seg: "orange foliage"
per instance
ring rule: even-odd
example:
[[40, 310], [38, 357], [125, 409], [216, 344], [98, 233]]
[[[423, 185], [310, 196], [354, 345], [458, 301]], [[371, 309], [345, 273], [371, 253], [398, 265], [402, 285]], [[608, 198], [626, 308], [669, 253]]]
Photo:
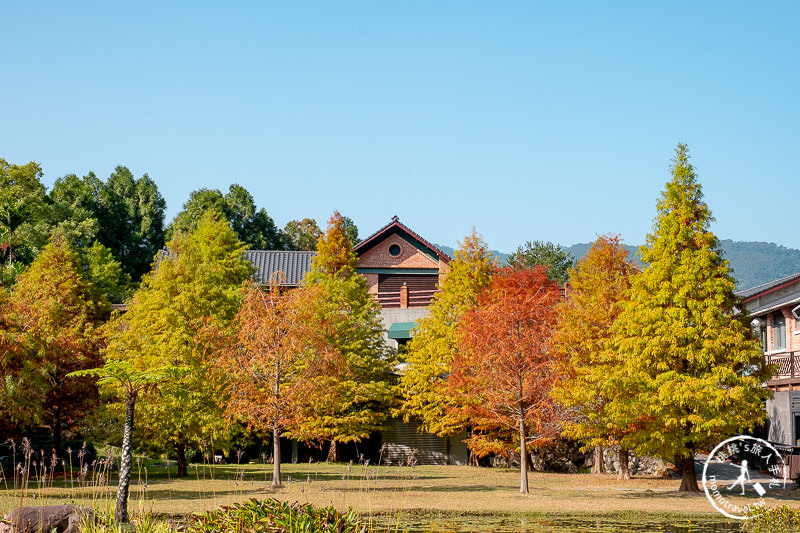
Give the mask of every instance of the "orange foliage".
[[323, 326], [317, 318], [314, 305], [319, 297], [319, 288], [307, 287], [284, 291], [275, 285], [268, 291], [252, 283], [235, 321], [235, 337], [223, 352], [218, 364], [225, 373], [230, 385], [226, 415], [243, 420], [251, 427], [283, 431], [292, 426], [301, 412], [314, 387], [314, 377], [320, 375], [326, 362], [333, 356], [324, 338]]
[[314, 261], [319, 271], [328, 274], [336, 274], [341, 273], [344, 277], [356, 269], [357, 259], [353, 250], [353, 246], [348, 237], [345, 228], [345, 220], [338, 211], [334, 211], [327, 223], [327, 230], [318, 240]]
[[[477, 423], [478, 429], [489, 431], [505, 428], [518, 432], [522, 451], [530, 441], [555, 433], [556, 407], [550, 393], [556, 378], [555, 366], [551, 362], [549, 339], [556, 320], [554, 309], [560, 298], [560, 292], [556, 283], [548, 279], [543, 267], [523, 270], [503, 269], [494, 276], [489, 287], [478, 296], [477, 305], [466, 313], [459, 323], [459, 350], [454, 359], [453, 372], [448, 380], [448, 387], [460, 400], [458, 409]], [[523, 472], [521, 491], [527, 493], [526, 453], [521, 453]]]

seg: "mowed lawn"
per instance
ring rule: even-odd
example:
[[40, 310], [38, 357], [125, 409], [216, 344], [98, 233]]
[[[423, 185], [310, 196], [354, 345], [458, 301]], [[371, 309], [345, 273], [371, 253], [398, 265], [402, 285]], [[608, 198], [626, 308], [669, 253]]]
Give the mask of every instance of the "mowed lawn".
[[[689, 516], [711, 515], [715, 513], [704, 494], [684, 494], [676, 492], [681, 480], [654, 478], [636, 478], [626, 481], [618, 481], [614, 475], [529, 473], [531, 494], [519, 495], [519, 471], [510, 469], [455, 466], [428, 466], [408, 467], [312, 463], [284, 465], [282, 469], [284, 488], [270, 489], [271, 465], [192, 465], [189, 478], [176, 479], [174, 466], [169, 475], [164, 467], [134, 468], [129, 508], [134, 512], [151, 512], [161, 515], [187, 515], [254, 498], [272, 498], [321, 506], [332, 505], [342, 510], [350, 508], [370, 516], [393, 516], [429, 514], [506, 514], [605, 515], [637, 513]], [[71, 502], [109, 504], [116, 489], [116, 479], [112, 476], [110, 485], [79, 488], [76, 484], [57, 476], [53, 487], [43, 487], [32, 481], [26, 494], [14, 489], [10, 478], [0, 490], [0, 511], [5, 512], [22, 504], [31, 505]], [[771, 496], [770, 503], [800, 507], [800, 491], [786, 490], [777, 498]]]

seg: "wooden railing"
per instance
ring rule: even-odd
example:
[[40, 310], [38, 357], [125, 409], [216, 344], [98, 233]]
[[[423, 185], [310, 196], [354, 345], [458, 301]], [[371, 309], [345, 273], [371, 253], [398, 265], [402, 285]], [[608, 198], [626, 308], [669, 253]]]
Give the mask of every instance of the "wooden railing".
[[[408, 290], [408, 298], [407, 307], [424, 307], [429, 305], [434, 295], [439, 290]], [[379, 292], [375, 297], [376, 301], [380, 304], [382, 308], [401, 308], [401, 291], [393, 291], [391, 292]]]
[[785, 379], [800, 378], [800, 352], [795, 351], [793, 352], [782, 352], [769, 354], [765, 354], [767, 364], [776, 366], [775, 373], [772, 379]]

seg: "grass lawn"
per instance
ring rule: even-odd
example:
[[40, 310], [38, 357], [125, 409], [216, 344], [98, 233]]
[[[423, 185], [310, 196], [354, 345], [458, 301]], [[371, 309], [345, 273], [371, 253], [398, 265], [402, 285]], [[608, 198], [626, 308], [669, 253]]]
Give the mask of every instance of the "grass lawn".
[[[433, 519], [464, 514], [575, 516], [657, 516], [687, 519], [719, 519], [704, 494], [678, 494], [679, 479], [637, 478], [621, 482], [612, 475], [530, 473], [529, 478], [531, 494], [518, 494], [519, 472], [511, 469], [452, 466], [399, 467], [312, 463], [283, 465], [284, 489], [270, 489], [271, 465], [191, 465], [189, 478], [176, 479], [174, 466], [168, 474], [165, 467], [134, 468], [129, 506], [133, 512], [151, 512], [161, 515], [186, 515], [253, 498], [272, 498], [321, 506], [332, 505], [342, 510], [351, 508], [369, 516], [404, 519], [417, 516]], [[21, 505], [39, 505], [66, 502], [111, 504], [117, 481], [112, 475], [110, 486], [81, 488], [57, 475], [52, 487], [43, 487], [31, 482], [27, 493], [13, 489], [12, 479], [0, 491], [0, 513]], [[800, 492], [785, 491], [781, 503], [800, 508]]]

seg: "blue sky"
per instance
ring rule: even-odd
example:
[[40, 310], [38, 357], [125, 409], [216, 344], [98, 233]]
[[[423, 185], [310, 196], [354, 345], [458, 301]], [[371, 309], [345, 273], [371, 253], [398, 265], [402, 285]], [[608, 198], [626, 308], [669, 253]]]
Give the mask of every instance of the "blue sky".
[[591, 241], [601, 233], [620, 233], [626, 242], [640, 245], [652, 226], [656, 201], [668, 178], [670, 160], [677, 142], [686, 142], [716, 221], [712, 228], [720, 238], [766, 241], [800, 249], [796, 219], [800, 152], [800, 2], [483, 2], [346, 1], [340, 2], [6, 2], [1, 5], [0, 157], [13, 163], [40, 162], [48, 187], [63, 174], [94, 172], [105, 179], [118, 163], [154, 178], [168, 204], [168, 219], [175, 215], [194, 188], [227, 188], [232, 182], [245, 186], [281, 227], [291, 219], [313, 217], [322, 225], [335, 208], [354, 219], [364, 237], [395, 216], [432, 242], [453, 246], [475, 226], [492, 248], [508, 252], [527, 240], [548, 240], [566, 245]]

